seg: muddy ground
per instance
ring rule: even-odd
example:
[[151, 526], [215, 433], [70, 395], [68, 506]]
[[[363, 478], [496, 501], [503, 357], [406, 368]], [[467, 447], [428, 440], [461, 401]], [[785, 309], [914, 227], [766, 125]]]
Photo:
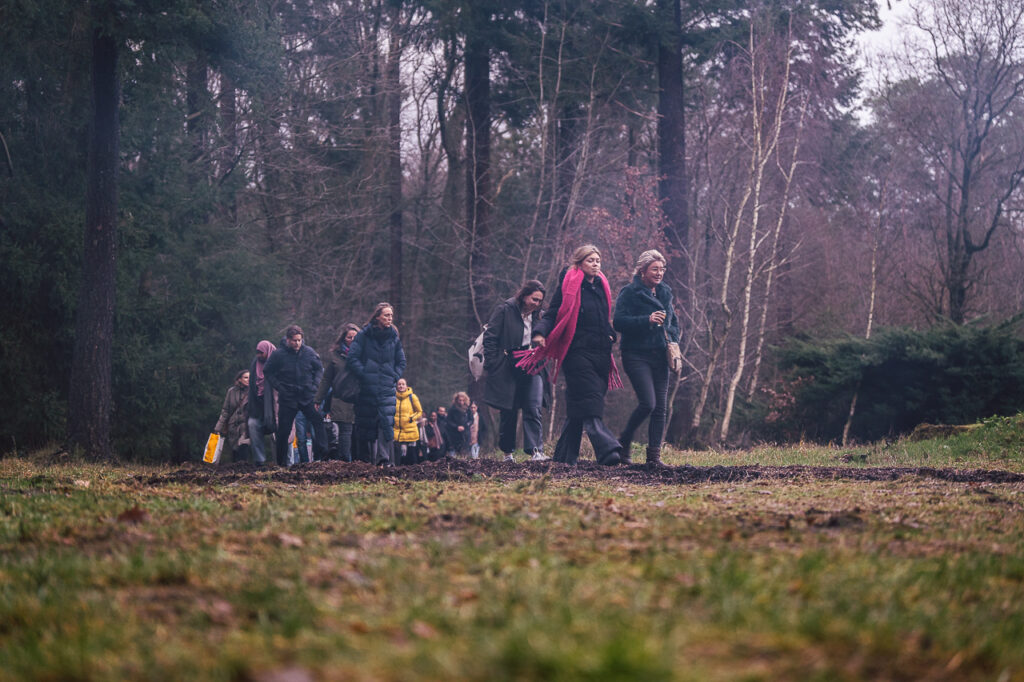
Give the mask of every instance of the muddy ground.
[[1024, 483], [1024, 474], [1000, 470], [894, 467], [735, 466], [666, 466], [650, 471], [644, 464], [610, 467], [600, 466], [592, 461], [582, 461], [573, 466], [548, 462], [515, 463], [492, 460], [467, 460], [447, 458], [438, 462], [388, 468], [380, 468], [364, 463], [329, 461], [297, 465], [289, 468], [259, 468], [247, 463], [213, 466], [196, 462], [165, 474], [138, 478], [145, 485], [188, 484], [221, 484], [273, 481], [292, 484], [315, 484], [326, 485], [358, 481], [404, 480], [409, 481], [472, 481], [476, 480], [509, 481], [536, 479], [547, 476], [554, 480], [569, 480], [641, 485], [688, 485], [706, 483], [745, 482], [763, 480], [796, 481], [846, 480], [861, 481], [890, 481], [910, 477], [965, 483]]

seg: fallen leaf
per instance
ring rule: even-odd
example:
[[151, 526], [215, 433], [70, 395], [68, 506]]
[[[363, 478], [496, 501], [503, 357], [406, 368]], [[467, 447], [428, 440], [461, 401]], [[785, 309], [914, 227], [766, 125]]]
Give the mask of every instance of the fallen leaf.
[[89, 488], [91, 485], [91, 481], [82, 479], [78, 479], [74, 481], [74, 485], [78, 487], [85, 488]]
[[256, 682], [314, 682], [315, 679], [312, 673], [307, 669], [298, 667], [290, 667], [256, 673], [251, 677]]
[[304, 547], [304, 542], [300, 537], [286, 533], [278, 533], [277, 538], [281, 545], [285, 547]]
[[128, 523], [133, 524], [142, 523], [148, 521], [150, 517], [146, 511], [136, 505], [133, 507], [125, 511], [118, 515], [117, 521], [121, 523]]
[[429, 624], [419, 620], [417, 620], [412, 623], [411, 630], [413, 634], [423, 639], [436, 639], [438, 636], [438, 632], [434, 627]]

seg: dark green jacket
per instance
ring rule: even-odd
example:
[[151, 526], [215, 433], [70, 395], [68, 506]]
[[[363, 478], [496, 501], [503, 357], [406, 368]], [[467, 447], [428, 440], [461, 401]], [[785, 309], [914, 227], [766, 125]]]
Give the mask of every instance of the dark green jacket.
[[[663, 282], [658, 284], [653, 292], [642, 284], [639, 275], [635, 275], [631, 283], [622, 288], [616, 301], [613, 323], [614, 329], [621, 334], [620, 347], [622, 352], [631, 352], [664, 351], [668, 341], [678, 342], [680, 338], [679, 320], [673, 309], [673, 297], [671, 289]], [[660, 310], [667, 311], [665, 325], [655, 325], [650, 322], [651, 313]]]

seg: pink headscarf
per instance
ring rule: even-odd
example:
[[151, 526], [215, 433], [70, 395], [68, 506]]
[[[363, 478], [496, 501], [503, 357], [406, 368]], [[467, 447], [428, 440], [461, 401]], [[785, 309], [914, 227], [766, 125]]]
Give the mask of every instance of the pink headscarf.
[[[581, 306], [581, 289], [585, 275], [579, 267], [573, 266], [567, 271], [562, 283], [562, 301], [556, 316], [556, 323], [546, 338], [544, 346], [540, 346], [528, 351], [517, 351], [514, 356], [521, 357], [516, 366], [531, 374], [538, 374], [547, 363], [553, 361], [555, 366], [550, 379], [552, 383], [556, 382], [559, 369], [573, 339]], [[613, 356], [612, 356], [608, 387], [612, 389], [623, 387]], [[610, 321], [612, 308], [610, 288], [607, 280], [601, 272], [597, 276], [601, 283], [608, 303], [608, 312]]]
[[276, 349], [275, 345], [271, 342], [267, 340], [262, 340], [257, 345], [257, 351], [262, 352], [265, 356], [265, 360], [256, 359], [255, 367], [256, 375], [256, 387], [258, 396], [264, 395], [264, 365], [267, 359]]

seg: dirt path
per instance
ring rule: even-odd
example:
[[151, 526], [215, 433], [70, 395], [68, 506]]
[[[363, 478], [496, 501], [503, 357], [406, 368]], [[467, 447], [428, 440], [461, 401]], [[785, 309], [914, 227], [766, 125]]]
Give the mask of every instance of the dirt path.
[[642, 465], [603, 467], [586, 460], [575, 466], [550, 463], [507, 463], [502, 461], [445, 459], [439, 462], [383, 469], [365, 463], [319, 462], [294, 466], [287, 469], [260, 469], [245, 463], [217, 467], [196, 463], [165, 474], [143, 478], [139, 481], [147, 485], [186, 484], [219, 484], [268, 481], [297, 484], [318, 484], [327, 485], [355, 481], [405, 480], [409, 481], [480, 480], [508, 481], [534, 479], [546, 476], [556, 480], [626, 483], [640, 485], [688, 485], [711, 482], [823, 480], [888, 481], [911, 477], [970, 483], [1024, 483], [1024, 474], [1000, 470], [975, 470], [902, 467], [724, 466], [699, 467], [689, 466], [670, 466], [650, 471]]

